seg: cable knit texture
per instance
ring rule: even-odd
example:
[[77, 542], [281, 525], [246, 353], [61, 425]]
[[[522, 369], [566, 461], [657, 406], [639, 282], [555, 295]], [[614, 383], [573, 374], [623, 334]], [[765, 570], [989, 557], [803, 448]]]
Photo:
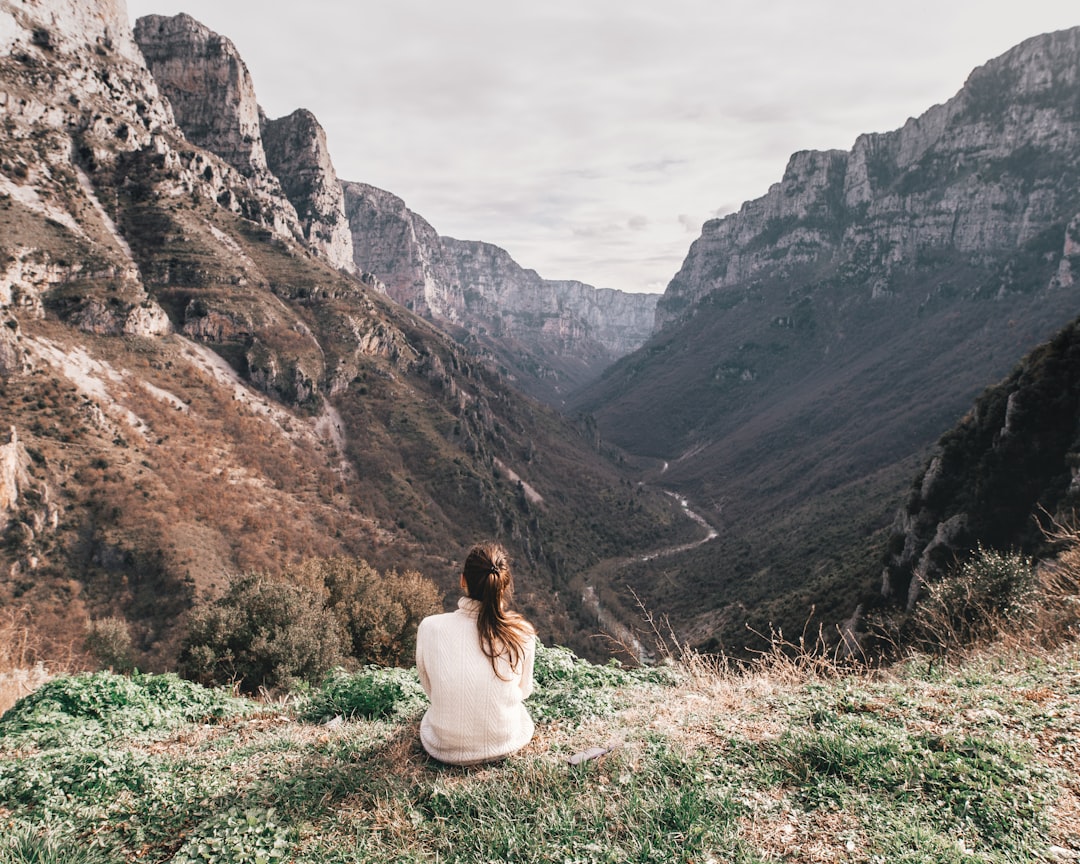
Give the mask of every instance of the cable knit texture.
[[535, 637], [529, 637], [518, 670], [512, 669], [504, 656], [497, 660], [503, 681], [494, 672], [491, 662], [481, 648], [477, 625], [480, 602], [467, 598], [460, 598], [457, 611], [426, 617], [419, 626], [417, 638], [417, 667], [423, 688], [432, 702], [421, 722], [420, 737], [425, 750], [438, 760], [452, 764], [472, 764], [503, 757], [519, 749], [531, 740], [535, 727], [522, 701], [532, 692]]

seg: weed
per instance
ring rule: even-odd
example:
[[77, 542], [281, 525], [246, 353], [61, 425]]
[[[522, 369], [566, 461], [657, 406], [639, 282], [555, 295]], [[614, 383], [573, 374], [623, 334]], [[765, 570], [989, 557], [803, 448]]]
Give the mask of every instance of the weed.
[[115, 737], [173, 728], [186, 723], [244, 713], [248, 709], [245, 704], [218, 691], [209, 690], [171, 674], [121, 676], [107, 671], [54, 679], [20, 701], [0, 718], [0, 748], [33, 744], [39, 747], [60, 746], [73, 742], [85, 746], [106, 741]]
[[323, 722], [339, 716], [348, 719], [407, 718], [414, 716], [428, 703], [415, 669], [384, 668], [369, 666], [360, 672], [351, 674], [339, 668], [329, 674], [320, 687], [300, 710], [301, 716], [308, 721]]
[[293, 831], [278, 821], [273, 809], [254, 808], [242, 812], [234, 807], [200, 825], [171, 860], [175, 864], [272, 864], [285, 861], [291, 849]]

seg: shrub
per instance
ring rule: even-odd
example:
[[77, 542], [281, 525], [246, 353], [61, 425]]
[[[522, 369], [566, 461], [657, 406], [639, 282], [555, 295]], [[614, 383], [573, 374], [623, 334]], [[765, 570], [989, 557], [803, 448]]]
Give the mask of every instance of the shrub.
[[243, 692], [253, 693], [262, 688], [287, 687], [299, 681], [316, 682], [331, 668], [341, 662], [346, 637], [336, 617], [328, 611], [320, 595], [308, 588], [289, 584], [258, 573], [233, 577], [225, 594], [213, 603], [197, 607], [191, 616], [181, 648], [180, 669], [185, 676], [205, 684], [236, 684]]
[[442, 611], [442, 596], [436, 585], [416, 571], [407, 571], [400, 575], [393, 569], [381, 575], [364, 560], [344, 557], [310, 559], [289, 574], [291, 580], [325, 594], [327, 605], [351, 639], [351, 655], [362, 662], [383, 665], [411, 664], [414, 654], [417, 628], [422, 618]]
[[113, 617], [91, 620], [87, 625], [84, 643], [85, 650], [96, 660], [101, 667], [122, 673], [131, 672], [134, 668], [132, 637], [128, 623], [121, 618]]
[[1018, 632], [1035, 620], [1038, 604], [1037, 578], [1031, 560], [1015, 553], [1002, 553], [980, 547], [972, 556], [940, 581], [929, 585], [914, 614], [914, 623], [921, 638], [937, 649], [965, 646], [988, 640], [1007, 632]]
[[331, 672], [301, 711], [303, 718], [316, 723], [336, 717], [372, 719], [413, 716], [428, 703], [415, 669], [368, 667], [358, 673], [350, 674], [341, 669]]
[[243, 712], [243, 704], [218, 691], [210, 690], [171, 674], [122, 676], [108, 671], [52, 679], [29, 696], [20, 700], [0, 718], [0, 738], [15, 745], [28, 738], [43, 746], [62, 743], [71, 738], [86, 746], [118, 736], [127, 736], [152, 729], [171, 729], [184, 723], [222, 717]]

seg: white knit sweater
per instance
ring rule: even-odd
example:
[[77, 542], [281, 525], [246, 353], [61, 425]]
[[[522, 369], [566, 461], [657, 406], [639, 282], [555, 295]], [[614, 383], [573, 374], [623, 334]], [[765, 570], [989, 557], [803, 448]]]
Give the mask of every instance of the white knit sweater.
[[457, 611], [428, 617], [420, 623], [417, 636], [416, 663], [422, 685], [432, 703], [421, 721], [420, 738], [426, 751], [440, 761], [460, 765], [477, 763], [503, 757], [519, 749], [531, 740], [534, 730], [533, 722], [522, 702], [533, 690], [534, 637], [529, 637], [518, 670], [511, 669], [505, 656], [498, 659], [501, 680], [494, 672], [491, 662], [481, 648], [477, 625], [480, 602], [467, 598], [460, 598]]

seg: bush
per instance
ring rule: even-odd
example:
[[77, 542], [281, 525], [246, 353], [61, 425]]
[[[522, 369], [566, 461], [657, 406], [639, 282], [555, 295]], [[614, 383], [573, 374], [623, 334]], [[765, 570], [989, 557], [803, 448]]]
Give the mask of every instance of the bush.
[[109, 617], [92, 620], [87, 625], [84, 643], [85, 650], [95, 659], [102, 668], [121, 673], [131, 672], [134, 668], [133, 649], [131, 633], [127, 622], [121, 618]]
[[1018, 632], [1032, 623], [1037, 615], [1039, 591], [1035, 570], [1030, 559], [1014, 553], [1002, 553], [980, 547], [972, 556], [939, 582], [929, 584], [914, 613], [914, 622], [921, 640], [940, 650], [975, 644], [1009, 632]]
[[415, 669], [368, 667], [359, 673], [351, 674], [339, 669], [329, 674], [319, 690], [315, 692], [300, 713], [304, 719], [314, 722], [322, 722], [336, 717], [373, 719], [411, 716], [417, 713], [428, 703]]
[[298, 681], [316, 682], [330, 669], [341, 662], [347, 638], [337, 619], [326, 607], [321, 596], [309, 588], [293, 585], [257, 573], [233, 578], [226, 593], [212, 604], [197, 607], [191, 616], [181, 649], [180, 668], [185, 676], [205, 684], [236, 684], [243, 692], [254, 693], [261, 688], [289, 687]]
[[170, 729], [185, 723], [238, 714], [244, 710], [244, 704], [218, 691], [210, 690], [171, 674], [121, 676], [108, 671], [55, 678], [19, 701], [0, 718], [0, 739], [16, 746], [29, 739], [43, 746], [62, 744], [71, 739], [86, 747], [119, 736], [129, 736], [153, 729]]
[[392, 569], [382, 576], [364, 560], [344, 557], [311, 559], [289, 574], [291, 580], [324, 594], [326, 605], [333, 613], [351, 641], [350, 654], [361, 662], [382, 665], [405, 665], [413, 662], [417, 627], [423, 618], [442, 611], [442, 596], [436, 585], [416, 571], [408, 571], [400, 575]]

